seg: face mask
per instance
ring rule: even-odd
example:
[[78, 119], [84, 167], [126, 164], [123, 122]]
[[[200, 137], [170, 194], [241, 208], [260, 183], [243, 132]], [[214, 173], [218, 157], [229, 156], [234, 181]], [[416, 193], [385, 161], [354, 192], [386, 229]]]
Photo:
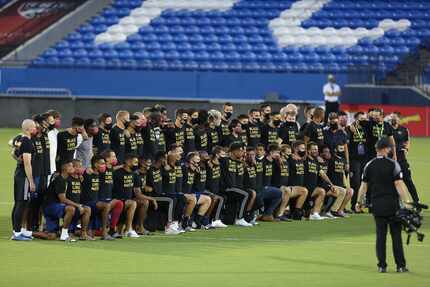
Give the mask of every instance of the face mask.
[[392, 125], [397, 125], [398, 123], [398, 121], [397, 120], [393, 120], [391, 121]]
[[199, 124], [199, 119], [197, 118], [192, 118], [191, 121], [192, 125], [196, 125]]
[[298, 154], [300, 157], [304, 157], [306, 155], [306, 151], [300, 150], [299, 149]]
[[332, 130], [336, 130], [338, 127], [338, 123], [330, 123], [330, 129]]
[[359, 123], [361, 126], [365, 125], [366, 121], [364, 120], [360, 120]]
[[274, 119], [273, 124], [277, 127], [281, 124], [281, 120], [275, 120]]
[[54, 127], [58, 129], [61, 127], [61, 119], [56, 119], [55, 122]]
[[118, 160], [116, 158], [112, 161], [111, 165], [112, 163], [112, 166], [116, 166], [118, 164]]
[[55, 127], [55, 122], [54, 124], [50, 124], [48, 127], [48, 130], [53, 130]]
[[123, 123], [125, 128], [129, 128], [128, 127], [130, 123], [129, 121], [124, 120]]
[[232, 114], [232, 112], [225, 112], [225, 118], [227, 119], [231, 118]]
[[104, 164], [102, 165], [100, 165], [98, 169], [99, 172], [101, 173], [105, 173], [107, 168], [108, 167]]
[[255, 123], [260, 123], [261, 121], [261, 119], [260, 118], [256, 118], [254, 119]]
[[113, 125], [114, 124], [110, 123], [108, 124], [104, 124], [105, 129], [107, 130], [111, 130]]
[[140, 132], [142, 130], [142, 126], [136, 126], [135, 129], [136, 132]]
[[336, 153], [337, 156], [342, 157], [344, 156], [345, 152], [343, 151], [337, 150]]
[[138, 165], [135, 165], [131, 166], [131, 168], [132, 171], [136, 171], [140, 168], [139, 167]]
[[258, 159], [256, 160], [262, 160], [264, 158], [264, 154], [263, 156], [259, 156], [255, 157]]

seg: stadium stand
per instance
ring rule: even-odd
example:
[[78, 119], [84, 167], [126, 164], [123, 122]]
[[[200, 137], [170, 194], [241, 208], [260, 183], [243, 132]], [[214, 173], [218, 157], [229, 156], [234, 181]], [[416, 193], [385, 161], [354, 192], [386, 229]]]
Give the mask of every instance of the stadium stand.
[[65, 67], [111, 69], [178, 70], [205, 71], [298, 72], [308, 73], [319, 72], [347, 72], [370, 68], [376, 71], [384, 72], [392, 70], [430, 36], [430, 2], [422, 0], [406, 1], [359, 0], [355, 1], [303, 0], [299, 1], [281, 0], [230, 0], [226, 1], [148, 0], [115, 0], [111, 6], [49, 49], [31, 63], [36, 67]]

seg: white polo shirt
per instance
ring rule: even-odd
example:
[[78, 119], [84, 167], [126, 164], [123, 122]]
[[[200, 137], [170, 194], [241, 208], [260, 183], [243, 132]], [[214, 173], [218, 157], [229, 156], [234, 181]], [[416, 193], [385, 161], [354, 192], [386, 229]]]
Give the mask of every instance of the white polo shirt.
[[334, 96], [328, 95], [334, 93], [338, 93], [341, 91], [340, 86], [335, 83], [326, 83], [323, 88], [324, 100], [328, 102], [337, 102], [339, 97], [338, 96]]

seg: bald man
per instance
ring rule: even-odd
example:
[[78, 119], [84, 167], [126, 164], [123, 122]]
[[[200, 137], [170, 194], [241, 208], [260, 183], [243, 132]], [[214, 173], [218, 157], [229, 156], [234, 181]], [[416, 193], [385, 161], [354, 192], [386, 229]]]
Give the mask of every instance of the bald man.
[[20, 144], [16, 155], [18, 159], [14, 177], [14, 206], [12, 212], [12, 219], [13, 231], [12, 240], [21, 241], [25, 241], [32, 240], [32, 233], [23, 228], [22, 224], [30, 196], [30, 192], [36, 192], [36, 184], [33, 176], [32, 163], [32, 159], [35, 152], [35, 148], [31, 139], [32, 137], [36, 136], [37, 132], [36, 125], [34, 121], [30, 119], [27, 119], [22, 122], [22, 136], [20, 139]]

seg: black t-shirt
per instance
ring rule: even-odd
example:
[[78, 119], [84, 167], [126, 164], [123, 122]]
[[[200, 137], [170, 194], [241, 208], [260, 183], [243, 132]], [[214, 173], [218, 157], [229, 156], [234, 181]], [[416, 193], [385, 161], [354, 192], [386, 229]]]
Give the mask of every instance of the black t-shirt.
[[146, 158], [154, 158], [155, 154], [160, 151], [165, 152], [166, 150], [166, 144], [165, 137], [164, 133], [160, 127], [150, 124], [143, 130], [144, 146], [144, 154]]
[[137, 142], [137, 133], [130, 133], [129, 136], [125, 136], [125, 154], [133, 154], [139, 156], [139, 154]]
[[141, 132], [137, 132], [135, 133], [137, 149], [137, 153], [139, 157], [144, 156], [144, 140]]
[[355, 125], [355, 131], [353, 132], [351, 126], [347, 127], [346, 132], [347, 132], [348, 142], [348, 150], [350, 159], [360, 160], [364, 160], [366, 158], [367, 140], [367, 135], [365, 131], [361, 126]]
[[[328, 161], [323, 160], [325, 161], [317, 163], [319, 164], [320, 171], [324, 172], [327, 176], [328, 172]], [[329, 184], [321, 178], [321, 175], [318, 179], [317, 187], [321, 187], [326, 190], [329, 190]]]
[[100, 188], [98, 196], [98, 199], [102, 201], [107, 200], [111, 200], [113, 195], [112, 196], [113, 188], [113, 169], [111, 168], [107, 168], [105, 172], [100, 174], [99, 173], [100, 183]]
[[304, 181], [305, 185], [310, 193], [312, 193], [314, 189], [318, 186], [318, 182], [320, 170], [320, 165], [316, 159], [313, 159], [309, 157], [305, 159], [305, 177]]
[[305, 128], [304, 131], [304, 136], [308, 137], [309, 139], [309, 141], [313, 141], [314, 142], [320, 147], [324, 144], [324, 139], [323, 126], [312, 121], [313, 122], [308, 123]]
[[183, 177], [182, 192], [185, 193], [192, 193], [193, 191], [192, 189], [194, 184], [196, 172], [192, 170], [188, 167], [185, 164], [182, 169]]
[[278, 188], [282, 186], [289, 186], [289, 168], [288, 161], [284, 161], [280, 159], [280, 160], [273, 161], [273, 171], [272, 182], [272, 186], [278, 187]]
[[[152, 188], [152, 193], [155, 194], [160, 194], [164, 193], [164, 188], [163, 181], [165, 180], [164, 177], [162, 169], [152, 167], [147, 171], [146, 180], [146, 185]], [[166, 184], [166, 189], [168, 189], [168, 187]]]
[[290, 173], [289, 182], [289, 186], [299, 186], [303, 187], [304, 185], [304, 178], [305, 174], [304, 161], [303, 159], [295, 159], [291, 156], [288, 161], [289, 161], [289, 169]]
[[225, 158], [220, 160], [221, 166], [221, 183], [222, 191], [225, 191], [226, 189], [234, 187], [235, 188], [243, 189], [244, 167], [243, 162], [239, 161], [229, 158]]
[[42, 134], [42, 138], [41, 138], [43, 149], [43, 168], [42, 175], [46, 176], [51, 174], [51, 170], [50, 151], [50, 144], [47, 132], [43, 130]]
[[213, 162], [210, 166], [209, 163], [206, 168], [207, 176], [206, 187], [209, 191], [213, 193], [218, 194], [220, 190], [220, 185], [221, 169], [219, 164], [214, 164]]
[[402, 126], [398, 126], [397, 130], [393, 128], [393, 134], [396, 145], [397, 160], [399, 161], [406, 160], [405, 151], [405, 143], [409, 141], [409, 131], [406, 127]]
[[32, 137], [32, 140], [35, 152], [32, 155], [32, 174], [34, 177], [38, 177], [42, 175], [44, 172], [44, 160], [45, 160], [43, 143], [42, 141], [42, 137]]
[[184, 164], [180, 161], [179, 160], [175, 166], [176, 180], [176, 185], [175, 187], [176, 193], [182, 193], [183, 189], [183, 172]]
[[401, 169], [398, 163], [388, 158], [378, 157], [370, 161], [365, 167], [363, 173], [363, 181], [368, 184], [368, 191], [371, 197], [370, 199], [372, 206], [372, 213], [376, 216], [393, 216], [399, 208], [399, 196], [395, 186], [395, 181], [403, 179]]
[[334, 185], [342, 187], [345, 187], [344, 180], [345, 172], [345, 168], [346, 162], [345, 158], [337, 156], [338, 155], [333, 155], [332, 159], [329, 161], [328, 168], [328, 176]]
[[261, 191], [263, 188], [263, 177], [264, 171], [263, 162], [264, 158], [262, 159], [256, 159], [256, 167], [255, 165], [256, 171], [256, 179], [257, 191]]
[[147, 187], [147, 173], [144, 173], [138, 172], [136, 178], [136, 187], [139, 188], [140, 191], [145, 194], [149, 195], [151, 194], [147, 192], [145, 188], [146, 185]]
[[365, 129], [367, 134], [367, 150], [369, 153], [369, 158], [372, 158], [376, 156], [376, 152], [375, 145], [380, 138], [393, 136], [393, 130], [392, 126], [388, 123], [387, 122], [379, 123], [375, 121], [366, 121], [362, 124]]
[[223, 142], [224, 142], [226, 137], [231, 134], [229, 127], [229, 121], [221, 120], [221, 123], [219, 127], [218, 128], [218, 133], [220, 137], [222, 143]]
[[208, 153], [211, 154], [212, 152], [213, 147], [220, 145], [221, 143], [220, 137], [218, 129], [209, 127], [206, 130], [207, 137], [208, 139]]
[[99, 197], [100, 183], [100, 178], [98, 174], [89, 174], [85, 173], [83, 177], [84, 177], [82, 184], [81, 202], [84, 204], [92, 203], [93, 202], [97, 202]]
[[279, 136], [282, 140], [284, 144], [288, 144], [290, 145], [298, 139], [299, 133], [299, 126], [297, 122], [284, 122], [279, 129]]
[[254, 147], [255, 148], [261, 141], [261, 124], [259, 124], [249, 123], [246, 127], [247, 140], [248, 146]]
[[184, 147], [183, 145], [184, 150], [184, 154], [187, 154], [196, 150], [194, 128], [188, 124], [184, 126]]
[[110, 141], [110, 132], [107, 130], [101, 129], [100, 127], [98, 134], [93, 137], [93, 154], [97, 155], [102, 153], [105, 150], [110, 149], [111, 142]]
[[348, 142], [346, 133], [342, 130], [338, 128], [335, 132], [327, 127], [326, 126], [323, 130], [324, 136], [324, 140], [325, 144], [329, 146], [331, 152], [334, 152], [337, 145], [342, 144], [342, 145], [347, 143]]
[[266, 147], [271, 144], [275, 144], [278, 143], [279, 133], [279, 128], [275, 127], [272, 127], [267, 124], [268, 125], [263, 125], [261, 131], [261, 143], [263, 143]]
[[125, 153], [125, 139], [124, 130], [118, 127], [119, 126], [115, 126], [111, 129], [110, 134], [111, 148], [115, 153], [119, 163], [121, 164], [124, 163]]
[[244, 145], [243, 138], [241, 135], [236, 136], [232, 134], [230, 134], [226, 136], [223, 142], [223, 146], [228, 147], [233, 143], [242, 143], [240, 144]]
[[[175, 167], [171, 167], [170, 170], [165, 170], [167, 169], [163, 168], [162, 173], [162, 188], [164, 193], [166, 193], [171, 194], [176, 192], [176, 172]], [[151, 176], [151, 180], [153, 181], [154, 173], [155, 172], [155, 178], [157, 181], [158, 177], [157, 172], [154, 171], [153, 172]], [[160, 187], [155, 188], [159, 190]]]
[[266, 158], [264, 158], [262, 162], [263, 164], [263, 174], [262, 181], [263, 187], [266, 186], [271, 186], [272, 184], [273, 171], [273, 167], [274, 163]]
[[206, 168], [201, 166], [199, 170], [195, 172], [195, 176], [193, 186], [192, 188], [193, 192], [200, 193], [204, 192], [206, 189], [207, 172]]
[[19, 147], [15, 155], [22, 159], [17, 162], [16, 173], [20, 175], [25, 177], [24, 163], [23, 162], [22, 155], [26, 153], [31, 154], [32, 160], [32, 167], [33, 165], [34, 155], [36, 151], [32, 140], [29, 138], [25, 136], [21, 136], [19, 140]]
[[180, 127], [175, 126], [173, 127], [168, 127], [163, 130], [166, 138], [167, 148], [170, 148], [171, 144], [175, 144], [184, 148], [185, 136], [185, 128], [184, 126]]
[[209, 152], [208, 147], [208, 136], [206, 132], [206, 129], [201, 127], [197, 127], [194, 131], [195, 141], [195, 146], [196, 150], [201, 151], [205, 151]]
[[120, 168], [113, 173], [114, 184], [113, 193], [113, 197], [116, 199], [127, 200], [133, 197], [134, 190], [135, 186], [137, 189], [140, 185], [139, 180], [136, 173], [126, 171], [124, 168]]
[[78, 178], [73, 177], [69, 177], [67, 180], [67, 185], [66, 198], [78, 204], [82, 202], [82, 186], [81, 177], [76, 177]]
[[66, 194], [66, 192], [68, 188], [68, 180], [64, 178], [60, 175], [54, 175], [54, 179], [51, 179], [51, 183], [50, 183], [44, 199], [44, 205], [47, 206], [50, 204], [55, 203], [60, 203], [58, 195], [61, 194]]
[[251, 190], [258, 191], [257, 188], [257, 179], [256, 166], [254, 165], [246, 164], [244, 170], [244, 188], [248, 190]]
[[56, 161], [60, 164], [63, 162], [73, 160], [75, 151], [77, 147], [77, 135], [73, 135], [71, 134], [66, 130], [62, 131], [57, 134], [57, 159]]

